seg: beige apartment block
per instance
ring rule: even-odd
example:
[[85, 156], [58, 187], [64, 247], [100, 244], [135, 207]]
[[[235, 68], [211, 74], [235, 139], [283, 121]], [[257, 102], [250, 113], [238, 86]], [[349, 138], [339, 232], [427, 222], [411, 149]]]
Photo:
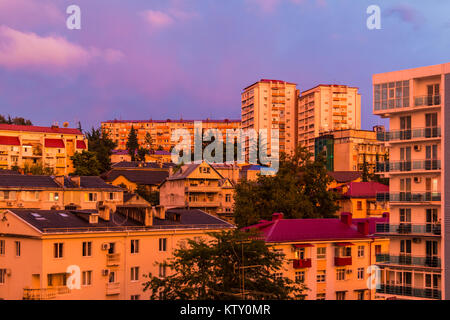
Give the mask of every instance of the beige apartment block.
[[297, 134], [298, 144], [307, 147], [310, 152], [314, 154], [314, 140], [321, 133], [337, 130], [350, 129], [361, 129], [361, 96], [358, 92], [358, 88], [341, 85], [327, 85], [321, 84], [317, 86], [302, 92], [298, 99], [298, 125]]
[[[260, 129], [267, 129], [267, 153], [271, 154], [272, 150], [271, 139], [273, 129], [279, 130], [279, 152], [292, 153], [296, 147], [296, 133], [297, 99], [298, 91], [296, 88], [296, 84], [278, 80], [273, 80], [263, 79], [243, 89], [241, 96], [242, 127], [243, 131], [253, 129], [258, 133]], [[249, 160], [249, 147], [246, 143], [244, 155], [247, 161]]]
[[449, 268], [450, 248], [446, 238], [450, 231], [450, 218], [449, 214], [450, 188], [444, 188], [450, 177], [445, 165], [450, 161], [450, 153], [445, 151], [449, 142], [446, 125], [450, 117], [450, 113], [444, 111], [450, 109], [450, 63], [378, 74], [373, 75], [374, 113], [389, 120], [389, 130], [381, 138], [390, 150], [389, 162], [379, 169], [390, 179], [390, 193], [378, 197], [390, 200], [391, 219], [389, 225], [380, 225], [378, 231], [391, 236], [389, 255], [377, 257], [377, 261], [382, 269], [382, 286], [377, 292], [387, 298], [414, 299], [450, 299], [450, 272]]

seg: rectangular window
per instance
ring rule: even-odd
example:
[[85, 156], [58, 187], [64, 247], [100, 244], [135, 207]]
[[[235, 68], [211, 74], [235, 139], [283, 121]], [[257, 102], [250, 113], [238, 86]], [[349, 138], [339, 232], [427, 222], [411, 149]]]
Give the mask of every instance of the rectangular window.
[[346, 292], [344, 291], [340, 291], [342, 292], [336, 292], [336, 300], [345, 300]]
[[160, 238], [159, 241], [159, 251], [167, 251], [167, 239], [165, 238]]
[[54, 258], [62, 258], [63, 256], [63, 243], [54, 243]]
[[305, 280], [305, 272], [303, 271], [299, 271], [295, 272], [295, 281], [298, 282], [304, 282]]
[[131, 295], [130, 300], [140, 300], [140, 295]]
[[358, 268], [357, 273], [357, 279], [359, 280], [363, 280], [364, 278], [364, 268]]
[[116, 276], [115, 271], [110, 271], [109, 276], [108, 282], [111, 283], [115, 283], [116, 281]]
[[164, 263], [160, 263], [162, 264], [159, 264], [159, 277], [166, 277], [166, 265]]
[[326, 281], [326, 271], [324, 270], [319, 270], [317, 273], [317, 283], [325, 283]]
[[0, 269], [0, 284], [5, 284], [6, 280], [6, 269]]
[[20, 241], [15, 241], [15, 247], [16, 257], [20, 257], [21, 255], [21, 245]]
[[82, 245], [82, 256], [87, 257], [93, 256], [92, 255], [92, 242], [88, 241], [90, 242], [83, 242]]
[[326, 247], [318, 247], [317, 250], [317, 259], [325, 259], [326, 257]]
[[139, 267], [132, 267], [131, 270], [131, 281], [138, 281], [139, 279]]
[[82, 284], [83, 286], [87, 286], [92, 285], [92, 271], [83, 271], [82, 274]]
[[316, 300], [325, 300], [326, 296], [325, 293], [318, 293], [316, 296]]
[[345, 269], [337, 269], [336, 272], [336, 280], [340, 281], [345, 280]]
[[363, 246], [358, 246], [358, 250], [357, 255], [359, 257], [364, 257], [365, 251], [364, 249], [366, 248]]
[[139, 240], [131, 240], [131, 242], [130, 249], [132, 254], [137, 253], [139, 253]]
[[5, 255], [5, 245], [6, 247], [5, 243], [5, 240], [0, 240], [0, 255]]

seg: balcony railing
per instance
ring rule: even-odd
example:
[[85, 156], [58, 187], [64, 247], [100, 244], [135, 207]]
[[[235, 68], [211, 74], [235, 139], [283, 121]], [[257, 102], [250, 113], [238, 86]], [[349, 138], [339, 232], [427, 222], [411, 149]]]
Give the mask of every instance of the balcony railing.
[[441, 201], [441, 193], [435, 192], [401, 192], [397, 193], [377, 193], [377, 201], [382, 202], [422, 202]]
[[417, 107], [420, 106], [437, 106], [441, 104], [441, 96], [439, 95], [428, 95], [424, 96], [418, 96], [414, 97], [415, 106]]
[[441, 170], [441, 160], [431, 159], [424, 160], [402, 161], [394, 161], [383, 163], [377, 163], [376, 168], [376, 172], [399, 172], [418, 171]]
[[432, 138], [436, 138], [441, 137], [441, 127], [427, 127], [425, 128], [416, 128], [403, 130], [399, 130], [384, 132], [377, 132], [377, 140], [382, 141], [400, 141], [425, 138], [427, 139]]
[[379, 289], [376, 290], [377, 293], [385, 294], [389, 294], [403, 296], [416, 297], [420, 298], [435, 299], [441, 299], [441, 291], [437, 289], [419, 288], [415, 288], [407, 286], [401, 286], [389, 285], [381, 284]]
[[23, 298], [23, 300], [47, 300], [54, 299], [59, 295], [67, 294], [70, 293], [70, 289], [66, 286], [61, 286], [59, 287], [43, 288], [31, 289], [27, 289], [29, 288], [24, 289]]
[[106, 295], [115, 295], [120, 294], [120, 283], [107, 283], [106, 288]]
[[376, 232], [379, 233], [402, 234], [420, 234], [441, 235], [441, 224], [434, 224], [430, 223], [428, 224], [415, 224], [407, 223], [395, 224], [378, 223], [376, 226]]
[[294, 269], [309, 268], [311, 267], [311, 259], [296, 259], [294, 260], [293, 261], [293, 267]]
[[352, 265], [352, 257], [335, 257], [335, 266], [343, 266]]
[[118, 265], [120, 261], [120, 253], [115, 253], [113, 254], [107, 254], [107, 266], [111, 266]]
[[431, 256], [423, 256], [401, 255], [398, 256], [386, 254], [377, 254], [376, 257], [376, 262], [379, 263], [399, 265], [412, 266], [418, 266], [436, 268], [441, 268], [441, 262], [440, 258]]

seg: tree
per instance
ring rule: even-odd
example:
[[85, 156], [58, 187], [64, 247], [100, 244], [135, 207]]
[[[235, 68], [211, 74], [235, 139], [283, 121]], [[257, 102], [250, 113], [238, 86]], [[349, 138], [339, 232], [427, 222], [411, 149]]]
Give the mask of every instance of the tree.
[[240, 181], [235, 188], [235, 202], [234, 206], [235, 222], [241, 227], [257, 223], [262, 219], [270, 219], [274, 212], [283, 212], [286, 218], [325, 218], [332, 217], [339, 208], [336, 204], [337, 194], [327, 189], [332, 179], [327, 173], [324, 157], [319, 155], [314, 161], [312, 155], [303, 147], [299, 147], [292, 156], [281, 154], [279, 170], [275, 176], [259, 176], [257, 181]]
[[81, 153], [77, 152], [71, 158], [73, 165], [75, 169], [73, 175], [84, 176], [98, 176], [100, 173], [101, 165], [96, 156], [95, 152], [87, 151], [83, 150]]
[[92, 127], [91, 131], [86, 133], [86, 137], [88, 140], [88, 150], [94, 153], [100, 165], [99, 171], [102, 173], [110, 170], [111, 166], [111, 162], [110, 158], [112, 151], [117, 147], [116, 143], [111, 140], [106, 132], [102, 132], [101, 128], [96, 129]]
[[149, 150], [145, 148], [139, 147], [137, 151], [137, 159], [140, 161], [145, 162], [145, 156], [148, 154], [150, 154]]
[[146, 187], [144, 185], [140, 185], [138, 184], [136, 190], [135, 188], [135, 193], [136, 193], [151, 204], [153, 206], [159, 205], [159, 191], [148, 191]]
[[368, 182], [370, 177], [369, 166], [366, 159], [366, 155], [364, 153], [363, 158], [363, 162], [361, 170], [362, 177], [362, 181], [364, 182]]
[[136, 131], [132, 125], [130, 132], [128, 136], [128, 140], [126, 144], [126, 147], [130, 156], [132, 161], [135, 161], [136, 157], [136, 153], [139, 147], [138, 138], [137, 140], [137, 135]]
[[208, 233], [210, 240], [188, 240], [186, 248], [179, 248], [174, 251], [173, 258], [163, 262], [173, 273], [166, 277], [156, 277], [151, 274], [148, 275], [148, 281], [144, 283], [144, 291], [150, 290], [151, 299], [158, 298], [172, 300], [180, 299], [187, 300], [257, 299], [286, 299], [301, 298], [306, 286], [285, 277], [275, 277], [274, 274], [282, 270], [284, 261], [284, 254], [270, 249], [263, 240], [258, 239], [257, 234], [235, 230], [212, 233]]
[[43, 164], [39, 162], [38, 163], [34, 163], [30, 165], [31, 164], [25, 163], [24, 166], [23, 173], [25, 174], [38, 175], [53, 175], [54, 173], [54, 169], [48, 166], [41, 165]]
[[153, 150], [153, 140], [151, 134], [148, 132], [147, 132], [144, 138], [144, 140], [146, 145], [146, 149], [150, 151], [151, 153]]
[[32, 122], [30, 120], [22, 118], [23, 117], [18, 117], [10, 118], [12, 117], [8, 115], [8, 117], [6, 118], [2, 115], [0, 115], [0, 124], [8, 124], [23, 125], [27, 125], [31, 126], [32, 124]]

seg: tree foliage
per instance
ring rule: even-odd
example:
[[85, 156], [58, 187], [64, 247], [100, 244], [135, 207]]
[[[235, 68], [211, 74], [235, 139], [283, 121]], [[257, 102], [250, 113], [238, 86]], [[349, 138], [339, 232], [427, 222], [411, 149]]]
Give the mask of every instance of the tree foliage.
[[336, 204], [337, 195], [332, 191], [328, 190], [328, 186], [333, 180], [327, 173], [324, 157], [319, 155], [315, 161], [311, 154], [304, 147], [299, 147], [292, 156], [281, 154], [279, 170], [275, 176], [259, 176], [257, 181], [242, 181], [237, 184], [235, 190], [235, 204], [234, 208], [235, 220], [238, 226], [246, 226], [257, 223], [262, 219], [270, 219], [274, 212], [283, 212], [286, 218], [322, 218], [333, 217], [339, 208]]
[[37, 175], [52, 175], [54, 174], [54, 170], [52, 167], [46, 166], [39, 162], [40, 163], [35, 163], [31, 164], [25, 163], [24, 165], [23, 172], [24, 174]]
[[86, 133], [86, 137], [88, 140], [88, 148], [90, 152], [94, 153], [96, 158], [100, 164], [99, 171], [101, 173], [108, 171], [111, 167], [111, 162], [110, 157], [113, 151], [116, 147], [116, 143], [111, 140], [106, 133], [107, 132], [102, 132], [101, 128], [96, 129], [92, 127], [91, 131]]
[[149, 191], [144, 185], [140, 185], [138, 184], [136, 190], [135, 188], [135, 193], [136, 193], [151, 204], [153, 206], [159, 205], [159, 191]]
[[[285, 299], [302, 298], [305, 287], [302, 283], [297, 283], [286, 277], [274, 277], [274, 274], [283, 270], [284, 254], [273, 250], [267, 246], [263, 240], [258, 240], [255, 233], [246, 233], [236, 230], [208, 234], [212, 239], [189, 240], [186, 248], [175, 249], [172, 260], [164, 262], [173, 273], [167, 277], [158, 277], [148, 274], [148, 281], [144, 283], [144, 291], [150, 290], [151, 300], [155, 298], [173, 300], [179, 299], [198, 300], [249, 299]], [[244, 287], [245, 296], [242, 293], [242, 283]]]
[[87, 151], [83, 150], [81, 153], [77, 152], [71, 158], [75, 170], [72, 175], [83, 176], [98, 176], [100, 173], [101, 165], [96, 156], [95, 152]]
[[21, 117], [17, 117], [11, 118], [9, 115], [6, 117], [2, 115], [0, 115], [0, 124], [6, 124], [25, 125], [29, 125], [29, 126], [33, 125], [31, 121], [27, 119], [25, 119]]
[[131, 156], [131, 160], [134, 161], [136, 160], [136, 155], [138, 148], [139, 150], [139, 145], [136, 131], [133, 126], [132, 126], [128, 136], [128, 141], [127, 139], [126, 147], [130, 156]]

